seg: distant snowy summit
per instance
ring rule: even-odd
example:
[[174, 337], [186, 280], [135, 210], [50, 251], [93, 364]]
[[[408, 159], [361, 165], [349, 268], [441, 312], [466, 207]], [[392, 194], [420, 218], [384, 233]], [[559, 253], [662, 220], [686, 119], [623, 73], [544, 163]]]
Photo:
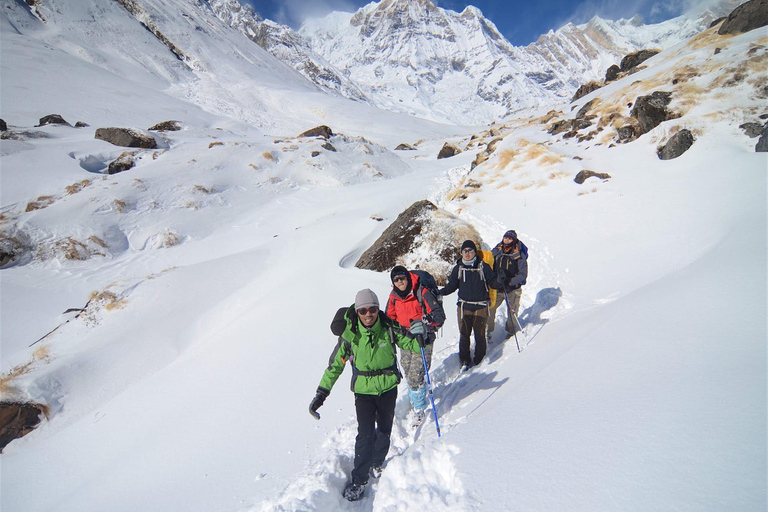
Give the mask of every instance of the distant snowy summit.
[[737, 2], [725, 2], [721, 8], [679, 17], [657, 25], [644, 25], [638, 17], [628, 20], [608, 21], [595, 17], [586, 24], [578, 26], [570, 24], [540, 37], [536, 42], [525, 47], [514, 47], [477, 8], [470, 6], [460, 13], [439, 8], [428, 0], [383, 0], [378, 3], [371, 3], [354, 13], [334, 13], [322, 19], [307, 21], [298, 32], [310, 43], [311, 48], [347, 76], [379, 107], [439, 121], [460, 124], [485, 124], [515, 111], [564, 101], [571, 98], [580, 84], [603, 78], [608, 67], [619, 62], [624, 55], [647, 47], [668, 48], [700, 32]]

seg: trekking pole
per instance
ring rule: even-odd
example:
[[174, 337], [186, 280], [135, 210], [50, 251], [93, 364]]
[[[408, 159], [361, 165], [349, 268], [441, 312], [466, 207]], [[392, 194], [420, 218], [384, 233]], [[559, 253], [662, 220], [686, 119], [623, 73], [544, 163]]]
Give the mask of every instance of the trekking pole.
[[514, 318], [517, 324], [517, 327], [513, 333], [515, 338], [518, 351], [520, 353], [521, 351], [517, 335], [517, 331], [520, 326], [519, 322], [516, 316], [512, 311], [507, 292], [505, 286], [503, 289], [508, 312], [508, 318]]
[[425, 375], [430, 399], [432, 405], [438, 437], [441, 437], [439, 422], [433, 395], [433, 392], [429, 375], [428, 370], [426, 357], [424, 349], [424, 341], [422, 335], [418, 335], [418, 339], [421, 350], [422, 359], [425, 371]]

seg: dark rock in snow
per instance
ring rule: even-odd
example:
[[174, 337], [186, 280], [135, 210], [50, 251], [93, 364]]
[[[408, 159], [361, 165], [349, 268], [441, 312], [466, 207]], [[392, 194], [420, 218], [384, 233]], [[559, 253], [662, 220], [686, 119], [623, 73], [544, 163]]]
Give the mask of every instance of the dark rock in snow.
[[395, 147], [395, 150], [416, 150], [416, 148], [409, 144], [405, 143], [402, 143]]
[[59, 115], [57, 114], [52, 114], [40, 118], [39, 122], [38, 127], [51, 124], [59, 124], [68, 126], [72, 126]]
[[300, 134], [299, 137], [321, 137], [327, 140], [334, 135], [330, 127], [325, 125], [321, 125], [306, 131]]
[[577, 113], [575, 119], [583, 119], [589, 111], [599, 100], [595, 98], [586, 103]]
[[621, 70], [619, 66], [614, 64], [607, 69], [605, 77], [605, 82], [607, 83], [613, 81], [617, 79]]
[[751, 0], [742, 4], [732, 11], [723, 23], [718, 31], [719, 35], [732, 34], [736, 34], [746, 32], [768, 25], [768, 0]]
[[182, 129], [182, 125], [177, 121], [173, 120], [169, 120], [156, 124], [151, 127], [147, 129], [150, 131], [178, 131]]
[[462, 152], [461, 149], [454, 145], [446, 142], [438, 154], [437, 159], [442, 159], [452, 157]]
[[623, 58], [620, 64], [620, 71], [624, 72], [628, 72], [635, 68], [646, 60], [661, 52], [655, 49], [653, 50], [642, 50], [629, 54]]
[[320, 146], [324, 149], [329, 150], [327, 151], [337, 152], [337, 149], [329, 142], [327, 142], [323, 144]]
[[589, 170], [583, 170], [578, 173], [574, 179], [575, 182], [579, 184], [583, 184], [588, 178], [592, 177], [596, 177], [602, 180], [606, 180], [611, 178], [610, 174], [604, 173], [599, 173]]
[[575, 101], [588, 94], [602, 87], [602, 85], [598, 82], [589, 82], [589, 83], [581, 85], [577, 90], [573, 97], [572, 96], [571, 102]]
[[123, 152], [118, 158], [110, 163], [108, 167], [108, 174], [111, 175], [119, 173], [130, 169], [134, 167], [135, 163], [133, 157], [135, 155], [131, 152]]
[[743, 124], [739, 126], [745, 133], [748, 137], [753, 138], [757, 137], [761, 135], [764, 129], [764, 125], [759, 123], [753, 122], [749, 122]]
[[6, 122], [2, 119], [0, 119], [0, 131], [7, 131], [8, 129]]
[[0, 453], [12, 440], [22, 437], [32, 431], [41, 421], [41, 416], [47, 415], [47, 408], [43, 405], [32, 403], [8, 402], [0, 402]]
[[634, 104], [630, 115], [639, 121], [639, 131], [638, 136], [648, 132], [663, 122], [673, 117], [667, 108], [671, 100], [671, 92], [654, 91], [651, 95], [638, 97]]
[[682, 129], [673, 135], [669, 140], [666, 145], [659, 147], [657, 151], [658, 157], [662, 160], [668, 160], [676, 158], [680, 156], [692, 146], [695, 140], [692, 133], [687, 129]]
[[90, 125], [84, 122], [80, 121], [79, 121], [75, 123], [75, 128], [78, 128], [89, 127]]
[[634, 126], [630, 125], [625, 126], [621, 127], [617, 130], [618, 140], [620, 142], [630, 142], [636, 138], [636, 130]]
[[715, 20], [710, 24], [709, 28], [712, 28], [716, 26], [720, 23], [727, 19], [727, 17], [720, 17]]
[[768, 124], [766, 124], [755, 147], [755, 152], [768, 152]]
[[155, 149], [157, 146], [155, 139], [149, 134], [144, 133], [138, 130], [130, 128], [119, 128], [111, 127], [109, 128], [98, 128], [95, 133], [95, 138], [105, 141], [117, 146], [128, 147], [135, 147], [149, 149]]

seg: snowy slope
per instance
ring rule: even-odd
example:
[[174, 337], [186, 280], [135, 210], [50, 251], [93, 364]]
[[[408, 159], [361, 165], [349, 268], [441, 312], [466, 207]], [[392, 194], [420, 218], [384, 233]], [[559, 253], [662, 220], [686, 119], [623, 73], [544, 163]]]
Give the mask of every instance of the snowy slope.
[[[503, 138], [491, 158], [469, 171], [477, 148], [440, 161], [435, 156], [446, 139], [466, 148], [473, 134], [490, 141], [488, 130], [436, 125], [321, 93], [292, 70], [223, 25], [207, 39], [176, 26], [170, 10], [181, 9], [198, 22], [195, 3], [147, 2], [164, 33], [191, 49], [199, 69], [177, 60], [122, 10], [95, 0], [76, 5], [60, 2], [42, 25], [14, 4], [2, 14], [0, 115], [14, 131], [43, 132], [49, 138], [0, 139], [0, 241], [21, 240], [25, 255], [0, 271], [1, 397], [45, 402], [52, 412], [36, 431], [8, 445], [1, 456], [0, 507], [3, 511], [160, 510], [208, 511], [341, 510], [764, 510], [766, 506], [766, 180], [767, 160], [737, 126], [767, 112], [759, 87], [767, 75], [765, 31], [719, 38], [713, 30], [655, 56], [647, 68], [578, 100], [577, 108], [598, 97], [606, 115], [656, 88], [675, 91], [673, 107], [681, 114], [631, 143], [612, 146], [615, 126], [584, 143], [548, 134], [543, 119], [525, 117], [494, 125]], [[353, 399], [344, 374], [314, 422], [306, 411], [335, 341], [327, 327], [337, 307], [352, 303], [356, 290], [370, 286], [383, 300], [389, 290], [388, 275], [355, 269], [352, 263], [405, 207], [425, 196], [474, 225], [489, 244], [512, 226], [531, 249], [530, 276], [523, 296], [521, 354], [512, 340], [495, 339], [486, 364], [458, 377], [457, 332], [448, 296], [449, 319], [436, 347], [431, 373], [443, 436], [438, 439], [431, 419], [416, 433], [407, 428], [407, 406], [402, 388], [388, 467], [360, 504], [346, 504], [339, 495], [352, 464], [355, 429]], [[125, 150], [92, 138], [99, 125], [146, 127], [169, 118], [180, 120], [183, 130], [156, 134], [161, 149], [139, 153], [137, 167], [109, 177], [98, 170]], [[684, 125], [696, 132], [695, 146], [676, 160], [659, 161], [655, 148]], [[295, 138], [298, 133], [323, 121], [334, 129], [333, 152], [322, 147], [324, 140]], [[40, 116], [54, 112], [92, 126], [32, 128]], [[100, 23], [120, 31], [99, 45], [89, 22], [98, 11]], [[613, 175], [577, 186], [571, 179], [582, 168]], [[241, 94], [214, 94], [237, 86], [216, 76], [230, 71], [247, 82]], [[116, 41], [145, 45], [146, 59], [132, 58]], [[230, 54], [229, 47], [259, 64], [257, 73]], [[392, 151], [399, 142], [419, 143], [416, 152]], [[87, 305], [82, 315], [62, 312]]]

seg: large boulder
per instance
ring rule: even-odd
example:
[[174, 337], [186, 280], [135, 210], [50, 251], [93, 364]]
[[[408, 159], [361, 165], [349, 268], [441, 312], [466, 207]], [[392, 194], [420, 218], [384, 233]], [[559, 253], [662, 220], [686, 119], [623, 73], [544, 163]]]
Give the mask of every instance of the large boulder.
[[59, 124], [67, 126], [72, 126], [68, 122], [63, 119], [60, 115], [56, 114], [52, 114], [43, 117], [39, 119], [38, 127], [47, 125], [52, 124]]
[[639, 123], [639, 131], [638, 136], [648, 132], [663, 122], [673, 117], [671, 112], [667, 108], [671, 100], [671, 92], [654, 91], [651, 95], [638, 97], [633, 106], [631, 112], [631, 116], [637, 119]]
[[405, 151], [409, 151], [416, 150], [416, 148], [409, 144], [406, 143], [402, 143], [395, 147], [395, 150]]
[[153, 136], [136, 129], [130, 128], [122, 128], [110, 127], [108, 128], [98, 128], [95, 133], [95, 138], [105, 141], [117, 146], [126, 147], [135, 147], [149, 149], [153, 149], [157, 148], [157, 144]]
[[8, 129], [6, 122], [2, 119], [0, 119], [0, 131], [7, 131]]
[[27, 434], [35, 428], [41, 421], [41, 416], [47, 416], [47, 407], [33, 403], [9, 402], [0, 402], [0, 453], [6, 447], [8, 443]]
[[439, 284], [444, 284], [451, 269], [459, 257], [461, 243], [467, 239], [473, 239], [479, 248], [482, 242], [475, 228], [451, 214], [438, 208], [428, 200], [422, 200], [413, 204], [400, 214], [397, 218], [361, 256], [356, 263], [355, 267], [383, 272], [387, 272], [398, 263], [409, 268], [420, 268], [428, 271], [434, 275]]
[[673, 135], [665, 145], [658, 148], [657, 151], [658, 157], [662, 160], [668, 160], [676, 158], [680, 156], [692, 146], [695, 140], [693, 134], [687, 129], [682, 129]]
[[768, 0], [751, 0], [746, 2], [734, 9], [720, 27], [718, 31], [719, 35], [732, 34], [736, 34], [746, 32], [768, 25]]
[[334, 135], [330, 127], [325, 125], [321, 125], [306, 131], [300, 134], [299, 137], [321, 137], [327, 140]]

